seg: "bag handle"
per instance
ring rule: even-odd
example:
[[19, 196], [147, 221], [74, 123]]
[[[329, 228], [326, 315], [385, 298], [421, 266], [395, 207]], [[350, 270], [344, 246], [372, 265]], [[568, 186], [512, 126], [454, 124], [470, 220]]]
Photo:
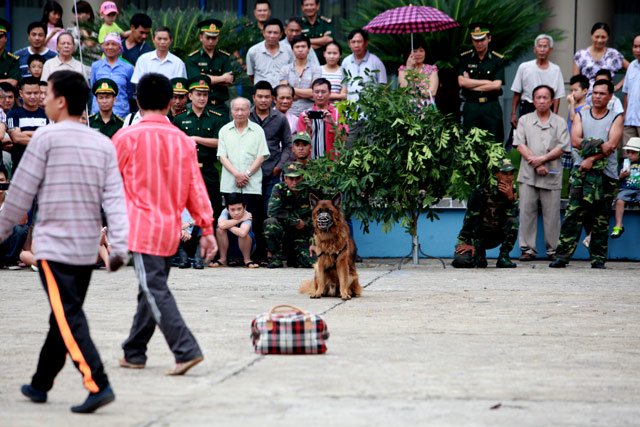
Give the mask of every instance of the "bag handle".
[[304, 315], [305, 330], [309, 330], [312, 328], [311, 315], [310, 313], [299, 308], [295, 306], [287, 304], [283, 304], [272, 307], [268, 313], [268, 318], [265, 323], [268, 329], [273, 329], [273, 325], [272, 316], [278, 310], [287, 308], [292, 309], [297, 313]]
[[307, 312], [295, 306], [287, 304], [280, 304], [282, 305], [277, 305], [271, 308], [269, 312], [269, 317], [277, 311], [281, 309], [288, 308], [292, 309], [296, 312], [297, 312], [301, 314], [308, 314]]

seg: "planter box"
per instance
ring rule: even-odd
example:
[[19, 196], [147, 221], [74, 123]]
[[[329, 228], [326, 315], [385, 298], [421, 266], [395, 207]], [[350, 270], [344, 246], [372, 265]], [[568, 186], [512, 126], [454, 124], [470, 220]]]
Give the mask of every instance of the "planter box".
[[[433, 222], [429, 221], [425, 216], [421, 217], [418, 228], [419, 241], [423, 252], [435, 257], [446, 258], [452, 257], [458, 234], [463, 222], [466, 207], [466, 203], [449, 199], [443, 199], [438, 205], [438, 215], [440, 219]], [[366, 258], [395, 258], [410, 256], [411, 246], [411, 238], [401, 226], [397, 225], [388, 233], [384, 233], [380, 224], [370, 224], [370, 234], [363, 234], [360, 221], [353, 219], [354, 235], [359, 255]], [[625, 232], [621, 239], [609, 239], [608, 258], [614, 260], [640, 260], [640, 247], [637, 243], [637, 238], [640, 234], [640, 210], [636, 207], [626, 210], [624, 218]], [[538, 222], [537, 248], [540, 259], [546, 257], [542, 219], [539, 213]], [[587, 249], [579, 243], [573, 259], [588, 259], [589, 255]], [[522, 255], [517, 241], [511, 255], [514, 259]], [[498, 248], [487, 251], [488, 258], [497, 258], [499, 251]], [[612, 209], [609, 231], [615, 223]], [[561, 215], [567, 203], [563, 199]], [[580, 241], [585, 237], [583, 232]]]

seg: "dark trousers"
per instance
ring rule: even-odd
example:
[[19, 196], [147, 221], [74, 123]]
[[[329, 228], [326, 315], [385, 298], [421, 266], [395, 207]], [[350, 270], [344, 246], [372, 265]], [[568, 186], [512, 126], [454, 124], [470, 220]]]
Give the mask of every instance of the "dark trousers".
[[494, 136], [497, 143], [504, 144], [504, 132], [501, 106], [498, 100], [484, 103], [465, 102], [463, 109], [463, 127], [465, 132], [469, 132], [471, 128], [476, 127], [486, 130]]
[[187, 362], [203, 355], [195, 338], [184, 321], [179, 311], [175, 300], [167, 284], [171, 263], [171, 257], [163, 257], [133, 252], [132, 254], [135, 270], [139, 280], [139, 290], [137, 298], [137, 308], [129, 336], [122, 345], [126, 361], [137, 364], [145, 364], [147, 359], [146, 353], [147, 345], [151, 338], [157, 325], [163, 334], [168, 345], [173, 353], [177, 363]]
[[32, 379], [31, 386], [39, 391], [49, 391], [53, 386], [54, 379], [64, 366], [67, 353], [70, 355], [77, 369], [82, 373], [84, 385], [91, 393], [97, 393], [109, 385], [99, 354], [90, 336], [88, 324], [82, 306], [85, 299], [94, 266], [78, 266], [43, 260], [38, 262], [40, 276], [49, 300], [52, 311], [49, 321], [50, 328], [44, 344], [41, 350], [37, 369]]
[[269, 200], [272, 193], [274, 187], [277, 183], [281, 182], [280, 176], [274, 176], [271, 174], [267, 175], [264, 173], [262, 183], [263, 207], [264, 205], [263, 214], [263, 218], [267, 218], [268, 206]]
[[222, 196], [220, 192], [220, 185], [219, 174], [217, 168], [213, 165], [209, 165], [211, 166], [204, 167], [200, 169], [202, 174], [203, 180], [205, 184], [214, 213], [214, 217], [219, 215], [222, 210]]

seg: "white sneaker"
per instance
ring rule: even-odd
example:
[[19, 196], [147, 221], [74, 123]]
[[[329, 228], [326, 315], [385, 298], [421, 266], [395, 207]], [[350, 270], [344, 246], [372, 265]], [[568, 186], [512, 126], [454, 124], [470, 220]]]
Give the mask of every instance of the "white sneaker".
[[35, 272], [39, 272], [39, 270], [37, 266], [36, 265], [32, 265], [30, 266], [33, 271]]

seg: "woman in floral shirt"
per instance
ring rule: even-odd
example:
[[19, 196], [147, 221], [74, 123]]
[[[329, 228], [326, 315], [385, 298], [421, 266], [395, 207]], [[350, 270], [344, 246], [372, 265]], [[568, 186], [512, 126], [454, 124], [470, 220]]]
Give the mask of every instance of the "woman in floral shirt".
[[420, 44], [416, 45], [409, 55], [405, 66], [399, 67], [398, 78], [401, 87], [411, 87], [418, 99], [418, 103], [421, 107], [425, 107], [434, 104], [434, 99], [437, 91], [439, 83], [437, 66], [424, 63], [426, 56], [426, 51], [424, 45]]
[[[608, 48], [606, 44], [608, 40], [610, 32], [610, 27], [605, 23], [599, 22], [593, 25], [591, 32], [591, 36], [592, 44], [588, 48], [577, 51], [574, 56], [573, 75], [582, 74], [589, 78], [590, 82], [589, 94], [594, 83], [596, 74], [600, 69], [608, 69], [613, 75], [622, 68], [627, 69], [629, 63], [620, 52], [613, 48]], [[622, 85], [623, 81], [619, 81], [614, 90], [618, 90]]]

